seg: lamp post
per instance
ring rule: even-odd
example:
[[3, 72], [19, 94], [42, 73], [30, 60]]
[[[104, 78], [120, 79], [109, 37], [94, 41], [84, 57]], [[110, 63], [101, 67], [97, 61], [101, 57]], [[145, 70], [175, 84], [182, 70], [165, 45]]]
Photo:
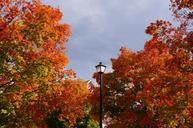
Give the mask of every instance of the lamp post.
[[103, 101], [102, 96], [102, 74], [105, 72], [106, 66], [101, 63], [103, 62], [99, 62], [99, 63], [96, 67], [95, 65], [96, 69], [96, 70], [99, 75], [100, 90], [100, 119], [99, 117], [100, 121], [99, 124], [100, 122], [100, 128], [102, 128], [102, 112], [103, 108], [101, 107], [103, 107], [102, 102]]

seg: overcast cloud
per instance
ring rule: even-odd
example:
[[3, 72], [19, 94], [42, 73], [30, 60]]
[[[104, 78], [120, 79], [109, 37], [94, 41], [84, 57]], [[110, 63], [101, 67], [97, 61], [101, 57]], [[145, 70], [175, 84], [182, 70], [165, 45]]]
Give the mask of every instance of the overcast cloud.
[[72, 68], [77, 74], [77, 76], [87, 80], [92, 78], [92, 75], [95, 70], [94, 66], [101, 60], [107, 66], [109, 72], [111, 69], [111, 64], [110, 59], [118, 56], [119, 50], [122, 46], [127, 47], [136, 51], [143, 49], [144, 43], [150, 38], [144, 32], [145, 28], [149, 25], [149, 23], [159, 19], [171, 20], [169, 8], [169, 0], [42, 0], [47, 4], [60, 8], [64, 15], [62, 23], [63, 22], [70, 24], [72, 28], [72, 36], [69, 41], [67, 45], [68, 52], [67, 53], [70, 59], [69, 68]]

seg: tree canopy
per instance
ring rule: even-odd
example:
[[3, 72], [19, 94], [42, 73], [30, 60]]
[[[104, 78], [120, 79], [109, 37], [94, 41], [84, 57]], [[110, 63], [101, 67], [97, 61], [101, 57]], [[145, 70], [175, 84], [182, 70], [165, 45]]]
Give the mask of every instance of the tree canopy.
[[[193, 2], [190, 0], [171, 0], [171, 10], [174, 17], [178, 24], [173, 25], [169, 21], [159, 20], [150, 24], [146, 29], [146, 33], [152, 36], [150, 40], [146, 42], [143, 50], [136, 52], [126, 48], [125, 47], [121, 48], [119, 56], [112, 59], [112, 65], [113, 71], [104, 74], [103, 84], [104, 110], [104, 120], [109, 128], [153, 128], [177, 128], [181, 127], [185, 128], [189, 128], [193, 126], [193, 51], [192, 47], [193, 45], [192, 36], [193, 34], [192, 25]], [[100, 110], [95, 108], [99, 106], [96, 98], [99, 90], [95, 89], [93, 96], [91, 98], [91, 102], [95, 109], [91, 110], [94, 115]], [[94, 76], [98, 81], [98, 75], [96, 74]]]
[[65, 45], [71, 34], [70, 25], [61, 23], [62, 14], [59, 9], [50, 7], [52, 6], [42, 4], [39, 0], [34, 0], [30, 1], [26, 0], [1, 0], [0, 3], [0, 126], [17, 128], [26, 127], [40, 127], [42, 128], [47, 127], [45, 119], [51, 114], [55, 112], [60, 112], [58, 116], [58, 120], [67, 120], [68, 124], [68, 127], [72, 127], [76, 123], [76, 119], [83, 117], [84, 113], [83, 109], [85, 105], [85, 101], [89, 92], [86, 82], [82, 80], [76, 79], [75, 74], [71, 69], [67, 69], [68, 59], [66, 53], [66, 49]]

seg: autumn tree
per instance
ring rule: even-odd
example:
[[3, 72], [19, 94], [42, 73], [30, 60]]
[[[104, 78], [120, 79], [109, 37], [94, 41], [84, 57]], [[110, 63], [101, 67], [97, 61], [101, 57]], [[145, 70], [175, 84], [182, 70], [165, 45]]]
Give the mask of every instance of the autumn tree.
[[[121, 48], [118, 58], [112, 59], [112, 65], [113, 71], [109, 73], [104, 74], [103, 86], [104, 108], [104, 120], [109, 128], [152, 128], [189, 128], [193, 126], [193, 48], [192, 50], [193, 43], [192, 39], [193, 33], [192, 28], [193, 24], [192, 20], [193, 6], [193, 1], [189, 0], [171, 0], [171, 10], [176, 21], [178, 22], [179, 26], [175, 25], [167, 21], [159, 20], [149, 25], [145, 32], [153, 37], [150, 40], [146, 42], [143, 50], [136, 52], [125, 48]], [[93, 115], [98, 113], [97, 108], [99, 105], [96, 97], [98, 94], [98, 90], [97, 88], [91, 98], [91, 102], [95, 109], [92, 110]], [[98, 80], [97, 73], [94, 77]]]
[[75, 123], [77, 118], [81, 118], [84, 114], [83, 110], [85, 100], [89, 92], [86, 84], [83, 80], [75, 79], [75, 73], [71, 70], [66, 69], [68, 62], [65, 45], [68, 39], [71, 34], [69, 25], [61, 23], [62, 14], [59, 9], [47, 5], [43, 5], [39, 0], [34, 0], [30, 1], [26, 0], [1, 0], [0, 3], [0, 126], [8, 128], [12, 127], [13, 128], [37, 127], [42, 128], [47, 127], [46, 123], [48, 116], [57, 112], [58, 115], [57, 120], [66, 120], [69, 124], [65, 127], [72, 127]]

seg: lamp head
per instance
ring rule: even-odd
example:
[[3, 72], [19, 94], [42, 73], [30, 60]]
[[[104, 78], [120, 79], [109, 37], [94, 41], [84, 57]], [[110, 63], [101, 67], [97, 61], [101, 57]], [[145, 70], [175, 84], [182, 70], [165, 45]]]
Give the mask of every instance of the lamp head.
[[105, 72], [106, 68], [106, 66], [101, 63], [103, 62], [99, 62], [99, 64], [95, 66], [97, 72], [101, 74]]

